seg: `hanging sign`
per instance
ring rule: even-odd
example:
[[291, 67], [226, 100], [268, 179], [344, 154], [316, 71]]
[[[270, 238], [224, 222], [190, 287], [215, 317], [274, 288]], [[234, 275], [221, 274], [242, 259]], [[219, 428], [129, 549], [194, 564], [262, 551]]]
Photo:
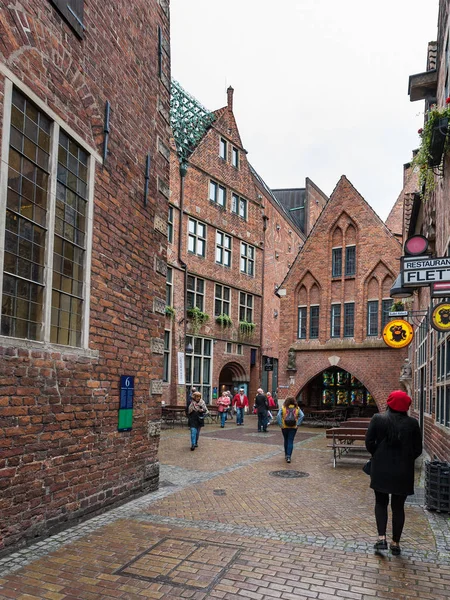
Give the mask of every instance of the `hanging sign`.
[[450, 303], [442, 302], [433, 308], [430, 321], [433, 328], [438, 331], [442, 332], [446, 332], [450, 331]]
[[409, 345], [413, 339], [414, 333], [412, 325], [408, 322], [402, 319], [395, 319], [386, 324], [383, 330], [383, 339], [386, 344], [387, 345], [392, 348], [402, 348]]
[[428, 286], [434, 282], [450, 282], [450, 257], [444, 257], [432, 258], [429, 256], [422, 256], [418, 257], [402, 257], [402, 285], [405, 287], [417, 287]]

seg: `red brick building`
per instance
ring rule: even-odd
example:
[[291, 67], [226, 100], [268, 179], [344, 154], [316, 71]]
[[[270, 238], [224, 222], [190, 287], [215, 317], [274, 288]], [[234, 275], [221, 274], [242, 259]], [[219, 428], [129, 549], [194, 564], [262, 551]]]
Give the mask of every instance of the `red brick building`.
[[[9, 549], [139, 493], [157, 488], [158, 482], [159, 401], [162, 387], [167, 235], [166, 230], [169, 171], [169, 107], [170, 95], [169, 11], [167, 0], [105, 3], [98, 0], [39, 1], [24, 0], [20, 3], [2, 2], [0, 85], [2, 157], [0, 192], [0, 294], [2, 298], [0, 320], [0, 550]], [[120, 415], [123, 432], [118, 430], [120, 401], [124, 407]], [[134, 376], [134, 404], [131, 416], [131, 391]]]
[[397, 274], [401, 245], [344, 175], [338, 183], [278, 292], [281, 298], [280, 325], [280, 395], [284, 398], [289, 395], [297, 397], [308, 407], [358, 407], [358, 411], [369, 413], [383, 406], [390, 391], [399, 387], [399, 374], [407, 351], [387, 348], [382, 338], [382, 329], [389, 319], [388, 313], [391, 306], [390, 289]]
[[[259, 385], [276, 390], [278, 347], [278, 317], [279, 301], [274, 292], [288, 270], [304, 237], [263, 181], [249, 164], [233, 113], [233, 89], [228, 88], [227, 106], [210, 113], [174, 81], [172, 104], [172, 124], [174, 135], [171, 157], [171, 192], [169, 212], [169, 235], [167, 305], [174, 308], [166, 318], [165, 397], [169, 403], [184, 404], [187, 389], [195, 385], [208, 403], [212, 403], [222, 390], [243, 386], [253, 398]], [[268, 357], [275, 370], [270, 374], [261, 367]]]
[[[450, 333], [436, 331], [431, 325], [428, 312], [441, 302], [448, 303], [450, 295], [437, 298], [431, 297], [431, 288], [427, 286], [412, 290], [415, 332], [414, 342], [409, 349], [409, 356], [412, 373], [408, 382], [413, 398], [413, 410], [423, 428], [425, 447], [431, 457], [446, 461], [450, 460], [450, 356]], [[428, 254], [439, 257], [450, 257], [450, 220], [448, 206], [450, 191], [450, 180], [449, 176], [450, 160], [446, 147], [443, 142], [439, 150], [434, 146], [431, 159], [423, 170], [432, 176], [423, 187], [423, 180], [416, 185], [416, 194], [410, 196], [404, 205], [403, 224], [403, 235], [405, 240], [415, 234], [422, 234], [428, 241]], [[447, 100], [450, 95], [450, 55], [448, 51], [450, 40], [449, 18], [450, 4], [449, 0], [439, 0], [439, 10], [437, 40], [428, 44], [426, 71], [412, 75], [409, 80], [409, 95], [411, 101], [424, 101], [424, 129], [433, 123], [433, 108], [442, 115], [448, 107]], [[448, 140], [448, 128], [438, 125], [432, 128], [436, 130], [435, 142]]]

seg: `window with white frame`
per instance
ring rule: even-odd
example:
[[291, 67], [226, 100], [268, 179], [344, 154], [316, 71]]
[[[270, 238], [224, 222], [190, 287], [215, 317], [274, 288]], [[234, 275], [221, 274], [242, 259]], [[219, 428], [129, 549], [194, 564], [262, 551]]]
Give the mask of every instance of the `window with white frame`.
[[308, 307], [304, 306], [302, 307], [298, 307], [298, 338], [301, 339], [306, 339], [307, 325], [306, 326], [307, 312], [307, 308]]
[[254, 309], [253, 295], [243, 292], [239, 292], [239, 321], [251, 323], [253, 322], [253, 307]]
[[232, 212], [236, 214], [245, 219], [247, 219], [247, 200], [233, 193], [232, 196]]
[[215, 304], [214, 313], [216, 317], [223, 314], [230, 316], [230, 306], [231, 290], [229, 287], [219, 284], [215, 284]]
[[338, 248], [333, 248], [332, 251], [332, 277], [341, 277], [342, 273], [342, 248], [340, 247]]
[[219, 149], [219, 157], [225, 160], [227, 159], [227, 142], [224, 138], [220, 138]]
[[341, 321], [341, 304], [331, 304], [331, 338], [340, 338], [341, 329], [340, 325]]
[[356, 246], [349, 246], [344, 249], [346, 250], [345, 255], [345, 276], [354, 276], [356, 273]]
[[226, 353], [227, 353], [231, 354], [232, 352], [232, 346], [233, 346], [231, 342], [227, 342], [226, 345]]
[[215, 203], [224, 209], [226, 205], [226, 188], [211, 180], [209, 188], [209, 197], [210, 201]]
[[187, 308], [192, 308], [196, 307], [203, 312], [204, 308], [205, 280], [188, 274], [187, 283]]
[[220, 231], [216, 229], [216, 263], [229, 267], [231, 266], [231, 236]]
[[240, 269], [240, 271], [254, 277], [255, 271], [255, 248], [252, 246], [244, 242], [241, 242]]
[[170, 382], [170, 363], [171, 365], [170, 354], [171, 347], [170, 340], [170, 334], [171, 334], [170, 330], [165, 330], [164, 335], [164, 354], [163, 377], [163, 382]]
[[416, 410], [425, 411], [427, 403], [428, 388], [427, 373], [428, 349], [427, 323], [424, 319], [415, 331], [414, 342], [415, 350], [414, 354], [415, 360], [415, 367], [414, 406]]
[[173, 207], [169, 205], [168, 210], [168, 232], [167, 230], [168, 236], [168, 243], [173, 243], [173, 214], [174, 216]]
[[202, 394], [202, 398], [208, 405], [211, 400], [211, 383], [212, 361], [212, 340], [210, 339], [188, 336], [186, 336], [186, 347], [192, 347], [192, 351], [186, 351], [185, 360], [186, 384], [188, 387], [193, 386]]
[[167, 267], [166, 286], [166, 306], [173, 306], [173, 271], [172, 267]]
[[367, 336], [378, 336], [378, 300], [369, 300], [367, 304]]
[[89, 188], [89, 179], [93, 164], [93, 157], [19, 90], [5, 80], [5, 98], [11, 93], [10, 122], [4, 122], [4, 135], [9, 135], [8, 157], [3, 157], [8, 163], [8, 180], [2, 194], [5, 198], [3, 204], [5, 229], [0, 232], [0, 241], [4, 249], [4, 259], [0, 281], [1, 309], [1, 335], [55, 343], [71, 346], [87, 346], [87, 339], [83, 334], [87, 324], [87, 311], [85, 293], [89, 270], [87, 251], [92, 192]]
[[189, 218], [188, 227], [188, 251], [199, 256], [205, 257], [206, 243], [206, 225], [194, 219]]
[[317, 339], [319, 336], [319, 325], [320, 307], [317, 305], [311, 305], [310, 308], [310, 339]]
[[237, 344], [236, 351], [237, 354], [239, 355], [243, 355], [243, 345], [241, 344]]
[[239, 167], [239, 150], [235, 147], [233, 147], [232, 150], [232, 166], [236, 168], [237, 170]]
[[354, 337], [354, 325], [355, 305], [352, 301], [351, 303], [344, 303], [344, 337]]

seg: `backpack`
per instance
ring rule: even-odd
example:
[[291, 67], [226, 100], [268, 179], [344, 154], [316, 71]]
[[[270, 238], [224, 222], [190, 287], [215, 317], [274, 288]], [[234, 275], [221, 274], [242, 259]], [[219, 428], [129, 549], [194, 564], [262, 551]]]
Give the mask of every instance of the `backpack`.
[[292, 406], [286, 408], [286, 411], [284, 419], [284, 423], [286, 427], [295, 427], [297, 423], [296, 412], [296, 407]]

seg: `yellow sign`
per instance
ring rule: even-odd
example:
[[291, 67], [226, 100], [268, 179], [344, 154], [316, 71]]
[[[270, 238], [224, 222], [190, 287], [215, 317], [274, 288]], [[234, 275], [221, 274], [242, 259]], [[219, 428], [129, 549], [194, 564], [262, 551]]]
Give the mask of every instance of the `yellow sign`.
[[383, 330], [383, 341], [389, 346], [393, 348], [402, 348], [410, 344], [414, 336], [413, 328], [410, 323], [402, 319], [395, 319], [386, 324]]
[[431, 323], [432, 327], [438, 331], [445, 332], [450, 331], [450, 303], [444, 302], [434, 307], [431, 314]]

